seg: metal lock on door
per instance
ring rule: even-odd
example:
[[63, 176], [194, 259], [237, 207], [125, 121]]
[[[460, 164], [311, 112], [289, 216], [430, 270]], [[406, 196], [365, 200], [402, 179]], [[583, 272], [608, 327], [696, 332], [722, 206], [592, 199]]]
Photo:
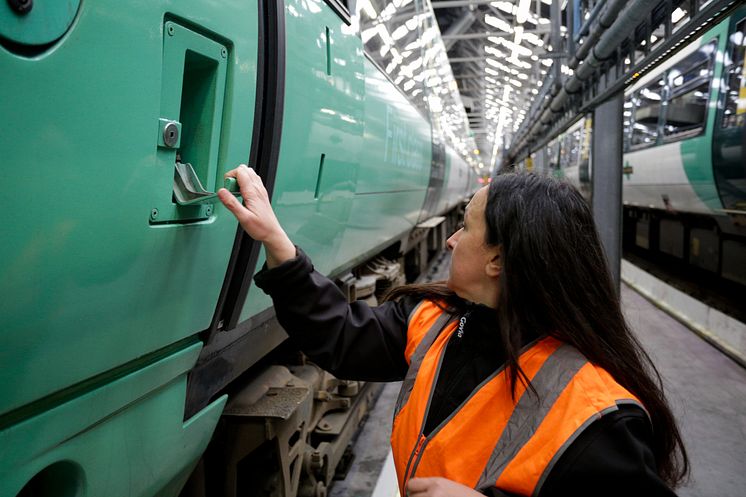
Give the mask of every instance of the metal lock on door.
[[[208, 218], [212, 213], [219, 176], [218, 157], [222, 132], [223, 108], [225, 97], [228, 50], [225, 44], [170, 20], [164, 23], [163, 74], [162, 82], [161, 109], [156, 138], [158, 147], [157, 160], [169, 182], [164, 182], [163, 199], [151, 208], [150, 224], [192, 222]], [[227, 184], [233, 191], [237, 190], [233, 184]]]

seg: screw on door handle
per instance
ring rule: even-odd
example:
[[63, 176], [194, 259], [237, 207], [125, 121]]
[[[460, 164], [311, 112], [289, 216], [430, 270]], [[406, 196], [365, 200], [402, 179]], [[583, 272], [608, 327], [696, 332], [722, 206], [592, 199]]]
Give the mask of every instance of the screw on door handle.
[[[190, 163], [186, 163], [176, 162], [176, 169], [174, 177], [174, 194], [177, 204], [182, 205], [194, 205], [210, 203], [214, 203], [218, 193], [206, 191]], [[237, 196], [241, 195], [235, 178], [226, 178], [224, 182], [224, 186], [228, 191]]]

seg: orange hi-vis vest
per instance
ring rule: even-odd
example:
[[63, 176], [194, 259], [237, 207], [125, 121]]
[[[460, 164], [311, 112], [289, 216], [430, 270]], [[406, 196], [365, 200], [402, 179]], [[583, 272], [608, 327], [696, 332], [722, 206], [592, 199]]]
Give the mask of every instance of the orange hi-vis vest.
[[435, 385], [448, 341], [457, 328], [458, 320], [430, 301], [423, 301], [413, 312], [409, 320], [405, 353], [409, 366], [395, 410], [391, 443], [401, 495], [406, 495], [405, 485], [413, 477], [444, 477], [483, 492], [492, 487], [511, 493], [528, 496], [537, 495], [553, 466], [568, 447], [593, 421], [627, 403], [642, 404], [633, 395], [617, 383], [606, 371], [593, 365], [573, 347], [550, 337], [543, 337], [523, 348], [517, 361], [538, 394], [538, 399], [520, 380], [516, 385], [514, 402], [507, 375], [503, 367], [483, 381], [458, 408], [426, 437], [423, 432]]

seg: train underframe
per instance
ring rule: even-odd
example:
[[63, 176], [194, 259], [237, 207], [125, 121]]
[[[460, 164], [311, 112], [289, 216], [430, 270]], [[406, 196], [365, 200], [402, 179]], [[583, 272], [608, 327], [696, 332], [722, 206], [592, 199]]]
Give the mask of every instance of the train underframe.
[[635, 207], [624, 206], [623, 241], [625, 249], [649, 255], [659, 259], [677, 264], [679, 268], [696, 272], [702, 277], [712, 280], [718, 280], [724, 284], [746, 287], [746, 215], [733, 215], [711, 216], [689, 213], [681, 213]]

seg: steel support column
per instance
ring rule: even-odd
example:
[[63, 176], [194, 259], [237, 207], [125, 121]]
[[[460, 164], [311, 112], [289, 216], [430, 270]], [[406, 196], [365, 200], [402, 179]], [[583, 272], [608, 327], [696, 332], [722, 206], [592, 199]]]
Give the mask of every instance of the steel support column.
[[623, 109], [624, 95], [621, 91], [599, 105], [594, 111], [591, 160], [592, 196], [592, 208], [594, 217], [605, 252], [615, 286], [619, 289], [620, 281], [622, 235], [622, 161]]
[[[551, 31], [550, 40], [552, 47], [553, 53], [559, 56], [563, 52], [561, 28], [562, 24], [562, 18], [561, 3], [558, 1], [553, 1], [550, 10]], [[552, 71], [555, 77], [555, 81], [561, 81], [561, 66], [564, 61], [560, 57], [553, 60]]]

